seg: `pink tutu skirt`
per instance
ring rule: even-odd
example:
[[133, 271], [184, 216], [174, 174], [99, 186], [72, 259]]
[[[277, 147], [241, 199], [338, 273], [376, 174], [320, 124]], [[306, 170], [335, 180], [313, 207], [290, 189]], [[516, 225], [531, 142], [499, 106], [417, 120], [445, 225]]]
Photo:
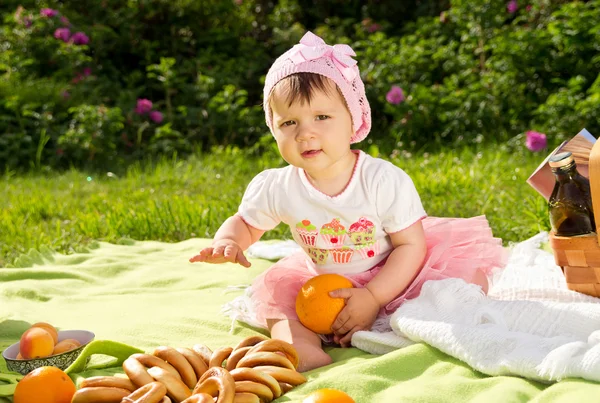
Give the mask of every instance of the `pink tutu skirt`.
[[[470, 283], [479, 269], [488, 275], [493, 269], [504, 267], [508, 258], [507, 251], [503, 248], [501, 239], [493, 237], [491, 229], [484, 215], [470, 218], [444, 218], [430, 217], [423, 219], [427, 248], [427, 252], [423, 266], [416, 278], [406, 289], [379, 311], [379, 317], [392, 314], [404, 301], [418, 296], [425, 281], [449, 278], [461, 278]], [[307, 263], [307, 255], [302, 251], [281, 260], [257, 277], [251, 287], [250, 296], [256, 317], [251, 319], [267, 328], [266, 319], [298, 319], [295, 309], [296, 296], [304, 283], [318, 274]], [[346, 276], [357, 287], [363, 287], [379, 272], [385, 261], [367, 271]]]

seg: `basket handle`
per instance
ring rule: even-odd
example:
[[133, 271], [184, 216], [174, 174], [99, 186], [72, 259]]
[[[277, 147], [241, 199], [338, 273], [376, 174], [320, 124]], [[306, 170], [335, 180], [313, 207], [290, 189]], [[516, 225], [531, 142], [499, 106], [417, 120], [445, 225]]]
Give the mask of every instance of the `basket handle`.
[[[596, 141], [593, 146], [589, 158], [589, 176], [591, 191], [592, 204], [594, 212], [594, 218], [596, 226], [596, 232], [600, 231], [600, 141]], [[597, 240], [600, 246], [600, 240], [597, 236]]]

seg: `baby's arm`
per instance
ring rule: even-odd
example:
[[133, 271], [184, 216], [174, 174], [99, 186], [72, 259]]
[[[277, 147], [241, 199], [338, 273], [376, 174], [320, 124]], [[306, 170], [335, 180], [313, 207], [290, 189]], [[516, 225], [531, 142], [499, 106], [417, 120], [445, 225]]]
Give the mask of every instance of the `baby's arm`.
[[228, 218], [221, 226], [215, 235], [211, 246], [201, 250], [199, 254], [191, 258], [189, 262], [197, 262], [220, 263], [228, 262], [237, 263], [245, 267], [250, 267], [250, 263], [246, 258], [243, 253], [248, 247], [259, 240], [265, 231], [260, 230], [246, 224], [239, 215], [235, 215]]
[[407, 288], [417, 275], [422, 266], [427, 250], [424, 232], [421, 219], [404, 230], [394, 233], [389, 234], [394, 248], [380, 272], [365, 286], [373, 295], [381, 307], [385, 306]]
[[389, 234], [394, 247], [385, 264], [373, 279], [363, 288], [352, 288], [340, 289], [330, 292], [330, 296], [336, 298], [345, 298], [346, 306], [338, 315], [332, 326], [334, 333], [334, 341], [340, 343], [343, 347], [350, 346], [352, 335], [358, 330], [369, 330], [373, 324], [381, 307], [386, 305], [400, 294], [414, 279], [422, 266], [426, 253], [426, 245], [424, 233], [421, 221], [420, 220], [404, 230]]

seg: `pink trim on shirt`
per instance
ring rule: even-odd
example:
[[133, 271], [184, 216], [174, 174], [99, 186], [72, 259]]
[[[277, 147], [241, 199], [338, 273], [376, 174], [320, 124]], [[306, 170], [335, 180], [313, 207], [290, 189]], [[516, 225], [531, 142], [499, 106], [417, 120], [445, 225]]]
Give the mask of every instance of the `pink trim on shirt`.
[[407, 225], [404, 227], [398, 230], [392, 232], [388, 232], [388, 236], [390, 234], [395, 234], [402, 231], [415, 224], [415, 223], [420, 221], [427, 217], [427, 215], [423, 215], [417, 219], [409, 225]]
[[348, 182], [345, 186], [339, 193], [332, 196], [327, 194], [323, 192], [319, 189], [315, 187], [307, 175], [305, 170], [301, 170], [307, 183], [314, 189], [323, 195], [330, 198], [334, 198], [338, 197], [343, 194], [353, 181], [361, 158], [361, 154], [360, 150], [351, 150], [357, 157], [353, 169], [351, 177]]

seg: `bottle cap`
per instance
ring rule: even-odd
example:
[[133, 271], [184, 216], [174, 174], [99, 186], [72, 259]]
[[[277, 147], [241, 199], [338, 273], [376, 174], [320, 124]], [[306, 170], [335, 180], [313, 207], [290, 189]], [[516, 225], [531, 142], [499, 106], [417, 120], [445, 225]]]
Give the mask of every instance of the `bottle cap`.
[[556, 154], [549, 159], [549, 163], [550, 167], [556, 168], [566, 166], [574, 162], [574, 159], [571, 152], [564, 152]]

